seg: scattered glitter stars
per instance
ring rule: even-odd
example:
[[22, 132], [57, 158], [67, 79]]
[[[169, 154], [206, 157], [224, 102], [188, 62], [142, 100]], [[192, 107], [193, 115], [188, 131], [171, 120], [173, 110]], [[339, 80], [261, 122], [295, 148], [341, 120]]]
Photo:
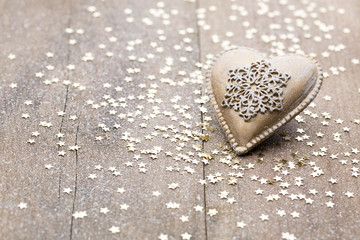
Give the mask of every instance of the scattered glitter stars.
[[347, 196], [349, 198], [353, 198], [354, 197], [354, 193], [352, 192], [347, 191], [345, 194], [345, 196]]
[[46, 164], [45, 166], [46, 170], [47, 168], [48, 170], [53, 168], [53, 165], [49, 164]]
[[113, 227], [109, 228], [109, 231], [114, 234], [120, 233], [120, 228], [116, 226], [111, 226]]
[[[346, 86], [346, 95], [332, 91], [336, 83], [340, 93], [343, 82], [351, 85], [353, 76], [360, 63], [359, 56], [347, 39], [356, 31], [345, 21], [334, 23], [332, 15], [343, 17], [347, 10], [334, 5], [321, 6], [312, 0], [293, 1], [285, 0], [257, 1], [253, 4], [240, 4], [234, 1], [210, 5], [206, 1], [192, 8], [193, 0], [169, 3], [164, 2], [146, 3], [143, 10], [124, 6], [113, 22], [108, 18], [104, 1], [92, 2], [93, 6], [80, 6], [91, 17], [85, 21], [72, 19], [67, 27], [61, 27], [61, 34], [67, 36], [62, 44], [56, 41], [53, 45], [44, 44], [38, 62], [23, 70], [22, 62], [27, 53], [4, 47], [3, 91], [6, 98], [5, 116], [11, 114], [11, 135], [6, 132], [4, 139], [23, 139], [22, 149], [30, 159], [19, 159], [16, 155], [11, 156], [12, 172], [22, 163], [30, 164], [29, 169], [51, 180], [47, 186], [55, 182], [56, 201], [84, 200], [87, 211], [74, 211], [72, 217], [86, 224], [93, 221], [108, 234], [124, 234], [126, 238], [137, 238], [126, 234], [132, 227], [141, 233], [141, 226], [129, 226], [134, 223], [131, 219], [144, 207], [151, 208], [152, 218], [159, 213], [172, 225], [180, 229], [154, 228], [154, 232], [144, 238], [166, 240], [175, 238], [188, 239], [199, 239], [199, 231], [192, 229], [194, 216], [218, 221], [210, 224], [226, 231], [228, 226], [237, 228], [238, 232], [245, 233], [261, 226], [268, 231], [275, 225], [290, 220], [294, 222], [297, 230], [284, 227], [276, 233], [278, 239], [295, 240], [293, 230], [299, 239], [307, 237], [298, 235], [308, 214], [317, 214], [319, 205], [322, 212], [344, 211], [343, 202], [353, 204], [359, 196], [353, 186], [360, 174], [359, 148], [356, 141], [360, 123], [357, 108], [347, 113], [345, 104], [341, 105], [342, 97], [358, 101], [360, 89]], [[282, 55], [288, 52], [308, 55], [317, 59], [325, 66], [326, 89], [276, 137], [270, 139], [249, 155], [237, 157], [219, 129], [206, 92], [202, 90], [205, 73], [218, 50], [241, 44], [254, 45], [254, 39], [262, 43], [271, 55]], [[39, 207], [31, 196], [20, 196], [14, 205], [16, 211]], [[196, 12], [197, 21], [183, 21], [182, 4]], [[64, 44], [70, 50], [65, 60], [56, 47]], [[228, 210], [239, 214], [231, 221], [225, 217]], [[147, 224], [154, 222], [144, 210], [142, 217]], [[8, 63], [9, 68], [19, 69], [18, 75], [6, 73]], [[261, 212], [252, 213], [252, 203], [261, 206]], [[248, 209], [243, 208], [245, 199], [252, 199]], [[218, 13], [230, 13], [218, 22]], [[115, 216], [129, 221], [120, 225]], [[210, 38], [196, 39], [206, 33]], [[78, 185], [73, 184], [75, 170]], [[226, 31], [220, 31], [223, 24], [227, 26]], [[3, 158], [4, 167], [10, 160]], [[304, 206], [312, 211], [303, 213]], [[305, 46], [315, 46], [308, 49], [301, 49]], [[210, 197], [203, 199], [204, 192]], [[56, 23], [50, 19], [43, 22]], [[122, 29], [130, 32], [124, 35]], [[41, 152], [41, 159], [35, 158]], [[47, 196], [51, 202], [52, 193]], [[38, 29], [44, 31], [39, 24]]]
[[[122, 187], [120, 188], [119, 189], [118, 187], [117, 192], [123, 194], [126, 190]], [[115, 169], [114, 170], [115, 172]]]
[[289, 214], [294, 218], [299, 218], [300, 216], [300, 214], [298, 212], [294, 211]]
[[283, 233], [282, 234], [282, 239], [289, 240], [296, 240], [296, 236], [295, 238], [294, 234], [291, 234], [287, 232]]
[[199, 205], [196, 205], [194, 208], [196, 212], [202, 212], [203, 211], [203, 207]]
[[87, 215], [86, 211], [76, 211], [73, 215], [74, 218], [77, 219], [81, 219], [87, 216]]
[[323, 97], [325, 101], [331, 101], [332, 98], [330, 98], [332, 97], [327, 95]]
[[100, 213], [105, 214], [105, 215], [109, 212], [111, 211], [106, 207], [104, 208], [100, 208]]
[[26, 209], [28, 207], [27, 204], [28, 203], [21, 202], [18, 204], [18, 208], [21, 209]]
[[286, 215], [286, 212], [283, 210], [277, 210], [277, 215], [278, 215], [282, 217]]
[[121, 210], [127, 210], [129, 207], [129, 205], [125, 204], [121, 204], [120, 207]]
[[8, 59], [12, 60], [16, 59], [16, 55], [11, 53], [8, 55]]
[[268, 215], [262, 214], [259, 218], [263, 221], [268, 221], [269, 220], [269, 216]]
[[64, 193], [69, 194], [73, 191], [71, 188], [64, 188], [63, 191]]
[[330, 191], [326, 191], [325, 193], [327, 197], [333, 197], [334, 195], [334, 193]]
[[189, 220], [189, 216], [184, 216], [183, 214], [180, 218], [181, 221], [184, 222], [188, 222]]
[[331, 178], [329, 180], [330, 183], [335, 184], [337, 183], [337, 179]]
[[88, 177], [88, 178], [93, 180], [97, 178], [97, 175], [95, 174], [90, 174]]
[[173, 190], [179, 187], [179, 184], [175, 183], [170, 183], [172, 184], [168, 184], [168, 188]]
[[41, 72], [37, 72], [36, 74], [35, 72], [35, 76], [38, 78], [42, 78], [44, 75], [45, 74]]
[[9, 87], [13, 89], [18, 87], [17, 83], [12, 83], [8, 86], [11, 86]]
[[76, 145], [72, 146], [69, 146], [69, 150], [72, 151], [78, 151], [80, 148], [80, 146]]
[[175, 202], [170, 202], [166, 204], [167, 208], [173, 209], [177, 209], [180, 208], [180, 204], [179, 204]]
[[158, 191], [153, 191], [152, 194], [152, 196], [158, 197], [162, 194]]
[[182, 234], [181, 235], [182, 239], [185, 240], [190, 240], [192, 236], [192, 235], [186, 232]]
[[336, 205], [331, 201], [328, 201], [327, 203], [326, 201], [326, 205], [328, 208], [332, 208]]
[[168, 235], [161, 233], [158, 238], [160, 240], [168, 240], [168, 238], [169, 240]]
[[214, 216], [218, 214], [218, 211], [215, 209], [209, 209], [207, 213], [209, 216]]

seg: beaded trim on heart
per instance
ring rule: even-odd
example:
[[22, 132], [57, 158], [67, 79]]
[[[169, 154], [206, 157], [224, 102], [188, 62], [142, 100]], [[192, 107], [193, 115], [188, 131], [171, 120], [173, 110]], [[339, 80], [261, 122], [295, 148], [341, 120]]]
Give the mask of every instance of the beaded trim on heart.
[[264, 113], [267, 111], [282, 110], [283, 93], [288, 81], [291, 77], [289, 75], [271, 67], [270, 63], [264, 60], [263, 60], [250, 64], [250, 67], [238, 68], [228, 72], [229, 77], [228, 81], [229, 83], [226, 87], [227, 92], [226, 92], [221, 106], [228, 108], [232, 108], [239, 113], [239, 116], [244, 118], [247, 121], [256, 116], [259, 112]]
[[260, 142], [264, 140], [268, 137], [275, 131], [285, 124], [298, 114], [305, 108], [309, 105], [309, 104], [315, 97], [319, 91], [322, 84], [323, 76], [322, 69], [317, 61], [309, 56], [304, 55], [313, 62], [316, 66], [318, 71], [318, 75], [313, 77], [317, 78], [316, 79], [316, 84], [306, 98], [293, 110], [289, 113], [281, 120], [276, 124], [270, 127], [262, 133], [255, 137], [248, 143], [244, 146], [239, 145], [230, 130], [222, 114], [219, 106], [216, 101], [212, 87], [211, 82], [211, 74], [214, 66], [217, 61], [220, 57], [226, 53], [240, 49], [246, 49], [251, 50], [255, 52], [259, 52], [253, 49], [245, 47], [240, 47], [234, 46], [223, 51], [217, 54], [212, 60], [207, 70], [206, 76], [207, 88], [208, 93], [211, 99], [211, 103], [215, 109], [219, 122], [221, 126], [224, 130], [227, 137], [231, 145], [234, 149], [236, 153], [241, 154], [245, 154], [256, 145]]

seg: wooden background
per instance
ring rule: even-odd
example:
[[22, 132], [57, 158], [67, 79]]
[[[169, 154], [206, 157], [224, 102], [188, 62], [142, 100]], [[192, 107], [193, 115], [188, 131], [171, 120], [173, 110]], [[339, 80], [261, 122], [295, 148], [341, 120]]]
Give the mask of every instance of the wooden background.
[[[171, 239], [182, 239], [182, 234], [189, 233], [193, 239], [281, 239], [285, 233], [293, 234], [297, 239], [359, 239], [360, 203], [359, 178], [351, 176], [351, 168], [358, 166], [353, 160], [360, 157], [351, 150], [359, 147], [359, 125], [353, 121], [360, 118], [359, 110], [360, 66], [350, 60], [359, 58], [360, 44], [360, 2], [356, 0], [282, 1], [240, 1], [200, 0], [196, 1], [168, 0], [161, 2], [144, 0], [138, 1], [108, 0], [104, 1], [66, 0], [0, 0], [0, 239], [157, 239], [162, 234]], [[324, 81], [323, 87], [315, 101], [316, 107], [308, 109], [319, 118], [303, 114], [305, 122], [292, 121], [279, 132], [291, 137], [291, 141], [285, 141], [282, 134], [276, 134], [251, 153], [242, 157], [236, 157], [227, 152], [221, 153], [226, 140], [208, 101], [203, 104], [195, 101], [205, 93], [200, 72], [204, 75], [209, 54], [216, 54], [229, 44], [248, 46], [270, 54], [284, 44], [284, 51], [295, 44], [307, 53], [314, 53], [328, 76]], [[187, 130], [211, 135], [208, 142], [189, 137], [189, 141], [174, 141], [162, 137], [163, 131], [149, 141], [143, 137], [154, 132], [154, 127], [174, 125], [179, 131]], [[284, 183], [289, 181], [288, 196], [281, 196], [279, 183], [265, 184], [250, 179], [253, 175], [269, 180], [280, 174]], [[107, 94], [116, 99], [126, 97], [127, 107], [94, 106], [85, 103], [89, 99], [100, 105]], [[308, 164], [302, 167], [297, 166], [297, 158], [306, 156], [325, 172], [321, 177], [312, 177], [313, 168]], [[278, 164], [277, 158], [294, 162], [296, 167], [284, 176], [272, 169]], [[291, 200], [289, 194], [303, 194], [315, 201], [311, 204], [305, 203], [304, 199]], [[303, 128], [311, 140], [296, 141], [297, 128]], [[226, 155], [239, 162], [237, 169], [220, 162]], [[165, 58], [173, 57], [174, 63], [165, 75], [158, 71], [166, 66]], [[218, 196], [221, 191], [227, 191], [236, 201], [233, 205]], [[170, 99], [177, 95], [181, 97], [178, 103], [188, 115], [177, 111]], [[243, 173], [235, 185], [228, 184], [230, 172]], [[155, 54], [144, 63], [128, 60], [129, 55], [146, 58], [149, 53]], [[209, 180], [209, 176], [219, 174], [225, 179], [213, 185]], [[158, 146], [163, 150], [157, 154], [146, 154], [141, 150], [152, 149]], [[132, 51], [125, 49], [136, 39], [143, 41]], [[209, 164], [205, 165], [201, 153], [208, 153], [213, 156]], [[198, 123], [208, 122], [215, 130], [202, 130]], [[177, 156], [194, 152], [190, 159], [200, 162], [189, 162]], [[59, 132], [64, 133], [65, 146], [57, 146]], [[74, 218], [73, 213], [86, 210], [87, 216], [81, 219]], [[93, 61], [82, 61], [82, 57], [90, 51], [95, 57]], [[313, 156], [322, 146], [327, 148], [326, 156]], [[67, 28], [84, 30], [85, 34], [65, 33]], [[167, 209], [168, 202], [180, 203], [180, 209]], [[300, 29], [295, 21], [301, 21], [310, 26], [309, 30]], [[267, 201], [266, 196], [279, 193], [280, 200]], [[263, 35], [273, 35], [277, 38], [268, 43], [262, 39]], [[180, 119], [172, 120], [162, 112], [171, 111]], [[345, 50], [329, 50], [329, 46], [345, 45]], [[156, 88], [154, 102], [148, 101], [148, 94]], [[121, 233], [113, 234], [108, 230], [113, 226], [118, 226]], [[112, 129], [107, 133], [97, 126], [102, 123]], [[127, 133], [142, 143], [121, 138]], [[139, 73], [129, 75], [128, 68], [140, 68]], [[334, 133], [341, 133], [341, 142], [333, 141]], [[297, 176], [303, 178], [303, 186], [295, 186]], [[44, 80], [58, 78], [59, 82], [47, 85]], [[174, 190], [167, 188], [170, 183], [178, 183], [180, 187]], [[337, 74], [332, 72], [331, 67], [345, 67]], [[42, 121], [51, 122], [51, 127], [38, 126]], [[269, 221], [263, 221], [259, 218], [262, 214], [269, 215]], [[160, 82], [161, 78], [171, 79], [175, 84]], [[287, 215], [282, 217], [275, 213], [282, 208]], [[254, 191], [259, 188], [264, 190], [264, 195], [256, 195]], [[348, 191], [355, 193], [353, 199], [343, 195]], [[165, 131], [173, 137], [177, 132], [169, 128]], [[183, 215], [189, 217], [189, 221], [183, 223], [179, 218]], [[81, 146], [77, 152], [68, 149], [73, 145]], [[21, 202], [27, 203], [27, 208], [21, 209], [17, 206]], [[210, 208], [219, 212], [214, 216], [208, 215]], [[311, 188], [320, 192], [314, 196], [308, 193]], [[325, 111], [331, 115], [331, 119], [325, 119], [322, 115]], [[325, 133], [323, 139], [315, 136], [318, 131]], [[111, 210], [106, 214], [100, 213], [100, 207]], [[45, 57], [46, 52], [54, 52], [54, 58]], [[301, 216], [295, 219], [290, 213], [296, 211]], [[237, 221], [247, 224], [244, 228], [237, 227]], [[124, 76], [132, 76], [134, 81], [126, 82]], [[144, 107], [139, 115], [135, 114], [139, 105]], [[325, 191], [333, 191], [334, 197], [327, 197]], [[40, 137], [30, 136], [33, 131], [39, 131]], [[151, 19], [153, 25], [147, 26], [145, 17]], [[268, 27], [272, 23], [280, 25], [280, 29]], [[329, 200], [335, 204], [333, 208], [325, 206]], [[191, 174], [184, 170], [188, 166], [195, 171]], [[203, 206], [203, 211], [195, 211], [194, 206]], [[271, 8], [262, 14], [263, 4]], [[329, 183], [330, 178], [337, 178], [337, 184]], [[71, 194], [64, 193], [63, 188], [71, 188]], [[46, 75], [41, 78], [35, 76], [38, 71]], [[103, 141], [94, 141], [97, 136], [105, 137]], [[159, 197], [153, 196], [153, 191], [162, 192]], [[127, 210], [121, 209], [121, 204], [130, 205]], [[133, 17], [134, 23], [126, 22], [127, 17]], [[207, 185], [199, 184], [200, 179], [206, 179]], [[195, 65], [200, 62], [204, 64], [204, 70]], [[46, 69], [49, 64], [55, 67], [51, 72]], [[160, 17], [149, 13], [154, 8]], [[69, 44], [72, 38], [78, 40], [75, 45]], [[148, 75], [156, 75], [156, 80], [149, 80]], [[135, 144], [136, 151], [131, 151], [131, 141]], [[133, 167], [127, 167], [124, 162], [133, 162]], [[106, 49], [97, 48], [99, 44], [106, 44]], [[68, 64], [74, 64], [74, 71], [67, 68]], [[64, 116], [58, 116], [57, 111], [67, 112]], [[103, 31], [108, 26], [113, 28], [112, 32]], [[110, 109], [116, 109], [116, 115], [109, 114]], [[31, 115], [28, 119], [21, 118], [24, 113]], [[124, 193], [116, 192], [121, 186], [125, 189]], [[255, 168], [246, 169], [249, 163], [253, 163]], [[12, 60], [7, 57], [13, 53], [17, 57]], [[114, 89], [119, 85], [124, 89], [118, 92]], [[115, 123], [121, 124], [119, 129], [112, 128]], [[35, 144], [29, 144], [27, 139], [35, 139]], [[63, 157], [57, 154], [62, 150], [67, 154]], [[145, 100], [137, 99], [139, 95], [147, 96]], [[117, 118], [120, 113], [125, 114], [125, 119]], [[147, 123], [147, 128], [139, 127], [140, 123]], [[330, 158], [331, 154], [338, 154], [338, 159]], [[335, 119], [343, 119], [343, 124], [336, 123]], [[322, 124], [323, 120], [329, 121], [329, 127]], [[324, 96], [331, 96], [331, 101], [325, 101]], [[27, 100], [32, 100], [32, 105], [23, 104]], [[101, 165], [103, 170], [96, 170], [95, 165]], [[308, 141], [314, 142], [313, 148], [307, 145]], [[96, 174], [97, 178], [90, 179], [89, 174]], [[350, 132], [343, 131], [343, 127], [350, 127]], [[123, 12], [127, 8], [132, 10], [131, 14]], [[105, 56], [108, 51], [113, 53], [112, 57]], [[137, 160], [133, 158], [137, 154], [143, 158]], [[70, 80], [70, 85], [63, 84], [64, 80]], [[158, 47], [151, 47], [151, 42], [157, 43]], [[174, 49], [174, 45], [180, 45], [181, 50]], [[185, 128], [180, 122], [184, 122], [190, 126]], [[162, 24], [169, 18], [170, 25]], [[180, 76], [179, 71], [185, 71], [185, 76]], [[145, 82], [146, 88], [137, 87]], [[207, 111], [201, 111], [199, 106], [205, 107]], [[346, 159], [347, 165], [338, 161]], [[165, 155], [169, 150], [174, 156]], [[186, 57], [186, 62], [181, 61], [181, 57]], [[93, 12], [89, 6], [97, 7]], [[175, 170], [167, 171], [171, 165]], [[111, 166], [118, 170], [110, 171]], [[17, 87], [11, 88], [13, 82]], [[71, 120], [73, 114], [77, 119]]]

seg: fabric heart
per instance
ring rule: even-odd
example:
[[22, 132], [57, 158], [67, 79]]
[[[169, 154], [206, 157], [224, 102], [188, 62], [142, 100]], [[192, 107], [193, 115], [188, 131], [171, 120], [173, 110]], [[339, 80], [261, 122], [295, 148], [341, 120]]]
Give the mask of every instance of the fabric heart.
[[246, 153], [264, 140], [272, 134], [279, 128], [297, 115], [315, 98], [321, 86], [323, 77], [321, 68], [316, 61], [306, 56], [288, 55], [271, 58], [266, 57], [266, 55], [255, 50], [243, 47], [237, 47], [224, 51], [217, 56], [208, 70], [207, 77], [208, 92], [211, 98], [212, 104], [217, 114], [219, 121], [236, 153], [241, 154]]

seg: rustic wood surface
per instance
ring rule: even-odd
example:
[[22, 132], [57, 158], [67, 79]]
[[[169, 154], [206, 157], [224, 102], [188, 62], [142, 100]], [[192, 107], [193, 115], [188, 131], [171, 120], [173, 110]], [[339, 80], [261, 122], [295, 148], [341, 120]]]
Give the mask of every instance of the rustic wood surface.
[[[358, 178], [351, 175], [359, 155], [352, 150], [359, 147], [359, 125], [353, 121], [359, 118], [360, 66], [350, 60], [359, 58], [360, 44], [360, 2], [356, 0], [282, 1], [234, 1], [200, 0], [195, 1], [169, 0], [163, 2], [110, 0], [98, 1], [0, 0], [0, 239], [158, 239], [162, 234], [170, 239], [186, 239], [185, 233], [191, 234], [191, 239], [283, 239], [285, 233], [293, 234], [297, 239], [358, 239], [360, 235], [359, 223], [360, 192]], [[248, 46], [270, 54], [272, 49], [282, 49], [275, 42], [285, 42], [285, 53], [294, 43], [307, 53], [313, 53], [328, 75], [315, 102], [316, 106], [309, 108], [318, 118], [303, 114], [304, 124], [293, 120], [248, 155], [237, 157], [225, 149], [226, 140], [209, 102], [199, 104], [197, 100], [206, 93], [200, 74], [205, 75], [209, 54], [216, 54], [229, 44]], [[269, 181], [280, 175], [283, 182], [291, 183], [286, 196], [279, 193], [283, 189], [278, 182], [265, 184], [251, 179], [254, 175]], [[272, 169], [279, 164], [278, 159], [295, 162], [295, 167], [286, 176]], [[305, 9], [312, 4], [316, 5], [312, 11], [318, 16], [294, 17], [294, 9]], [[314, 23], [318, 20], [335, 28], [329, 32], [331, 39]], [[315, 201], [310, 205], [303, 199], [291, 200], [289, 194], [303, 194]], [[262, 3], [269, 5], [275, 17], [259, 13]], [[309, 162], [314, 162], [325, 174], [318, 177], [310, 176], [314, 169]], [[303, 127], [310, 140], [297, 141], [298, 129]], [[242, 173], [235, 185], [229, 184], [231, 172]], [[239, 163], [232, 167], [221, 162], [227, 155]], [[266, 44], [260, 36], [275, 34], [278, 39]], [[232, 203], [218, 196], [221, 191], [228, 191], [227, 199], [232, 198], [237, 202]], [[219, 173], [224, 179], [215, 184], [211, 183], [210, 178]], [[344, 50], [330, 51], [328, 45], [346, 45]], [[280, 200], [267, 201], [266, 195], [280, 194]], [[326, 156], [314, 156], [313, 151], [322, 152], [321, 147], [327, 147]], [[296, 19], [311, 27], [306, 31], [297, 26]], [[209, 141], [201, 141], [196, 134], [210, 134]], [[345, 67], [338, 75], [331, 72], [331, 67]], [[298, 158], [306, 156], [305, 166], [297, 166]], [[67, 33], [66, 29], [83, 29], [84, 33]], [[91, 51], [94, 60], [84, 61], [83, 57]], [[341, 133], [341, 142], [333, 141], [334, 133]], [[112, 107], [110, 99], [121, 99], [118, 106]], [[268, 27], [271, 22], [283, 26], [275, 30]], [[119, 227], [119, 234], [108, 231], [112, 226]], [[246, 35], [252, 27], [257, 30], [253, 37]], [[176, 209], [169, 208], [169, 203], [177, 203], [181, 206]], [[290, 39], [282, 40], [281, 34], [293, 34]], [[269, 221], [263, 221], [259, 218], [262, 214], [269, 215]], [[167, 186], [175, 182], [180, 186], [173, 190]], [[255, 195], [255, 189], [264, 189], [263, 195]], [[286, 216], [279, 216], [276, 210], [286, 210]], [[322, 115], [325, 111], [331, 115], [331, 119], [325, 119]], [[156, 8], [159, 18], [148, 13]], [[319, 194], [309, 195], [309, 189], [316, 189]], [[298, 176], [302, 178], [303, 185], [296, 186]], [[76, 218], [78, 212], [86, 212], [87, 216]], [[41, 126], [43, 121], [52, 123], [51, 127]], [[351, 198], [343, 194], [349, 191], [356, 195]], [[326, 197], [326, 191], [334, 192], [334, 197]], [[333, 201], [335, 207], [327, 207], [327, 201]], [[324, 133], [324, 138], [315, 137], [319, 131]], [[237, 225], [242, 221], [247, 225], [243, 229]], [[137, 61], [128, 60], [131, 55], [137, 56]], [[329, 183], [330, 178], [338, 179], [336, 184]], [[106, 214], [100, 212], [100, 208], [109, 208]], [[153, 25], [146, 25], [146, 18], [151, 19]], [[188, 216], [188, 221], [181, 221], [180, 216]], [[52, 58], [46, 56], [47, 51], [55, 54]], [[158, 126], [166, 126], [166, 131], [158, 130]], [[34, 131], [41, 133], [38, 137], [31, 136]], [[293, 211], [299, 213], [299, 217], [291, 217]], [[9, 59], [9, 54], [16, 54], [16, 59]], [[213, 158], [206, 163], [206, 153]], [[323, 56], [322, 52], [331, 52], [329, 57]], [[330, 158], [331, 154], [338, 154], [338, 159]], [[98, 44], [106, 44], [106, 49], [99, 48]], [[141, 70], [137, 73], [128, 72], [136, 68]], [[336, 123], [335, 119], [343, 119], [343, 124]], [[329, 126], [322, 125], [323, 120], [329, 121]], [[66, 187], [72, 189], [70, 193], [63, 192]], [[23, 209], [19, 207], [20, 202], [28, 206]], [[179, 102], [170, 100], [179, 95]], [[291, 137], [290, 141], [283, 140], [285, 135]], [[218, 213], [213, 216], [209, 213], [215, 209]], [[131, 23], [125, 20], [130, 17], [135, 20]], [[173, 64], [167, 62], [167, 58], [173, 58]], [[311, 147], [305, 144], [310, 141], [315, 144]], [[79, 146], [78, 150], [69, 150], [73, 146]], [[54, 66], [54, 70], [47, 70], [48, 65]], [[341, 159], [347, 160], [347, 164], [340, 164]], [[201, 211], [194, 210], [195, 206], [202, 207]], [[284, 24], [286, 17], [293, 21]], [[133, 45], [129, 41], [143, 41]], [[28, 139], [34, 139], [36, 143], [28, 143]], [[200, 184], [198, 180], [206, 180], [206, 184]], [[38, 72], [44, 73], [43, 77], [36, 76]], [[99, 141], [94, 140], [100, 136], [105, 139]], [[23, 104], [31, 99], [32, 105]], [[350, 131], [343, 131], [343, 127], [349, 127]], [[326, 101], [326, 96], [331, 96], [331, 101]], [[237, 15], [236, 21], [228, 20]], [[205, 68], [198, 68], [200, 61]], [[67, 113], [59, 116], [59, 110]], [[153, 196], [157, 190], [161, 196]], [[73, 63], [75, 70], [68, 68]], [[313, 41], [318, 36], [321, 41]]]

